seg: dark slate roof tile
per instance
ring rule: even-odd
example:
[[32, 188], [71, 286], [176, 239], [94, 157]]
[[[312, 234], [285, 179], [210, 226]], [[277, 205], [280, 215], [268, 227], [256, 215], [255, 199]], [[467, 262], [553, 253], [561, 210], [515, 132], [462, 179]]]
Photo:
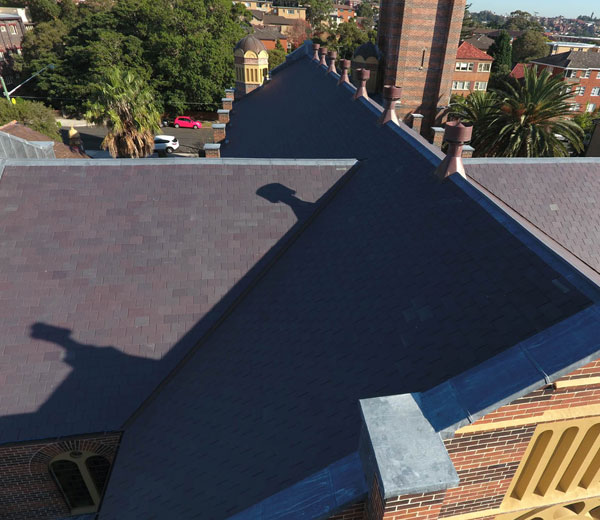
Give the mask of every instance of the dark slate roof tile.
[[[238, 165], [201, 165], [196, 161], [193, 166], [89, 166], [5, 167], [0, 184], [0, 332], [0, 442], [118, 429], [228, 306], [249, 285], [254, 272], [270, 260], [289, 234], [314, 211], [320, 198], [347, 171], [348, 165], [254, 165], [251, 169]], [[275, 182], [293, 189], [304, 205], [295, 212], [290, 207], [267, 200]]]
[[[224, 154], [236, 157], [356, 157], [364, 159], [356, 173], [214, 333], [127, 428], [100, 515], [101, 519], [121, 519], [120, 512], [132, 508], [132, 518], [172, 515], [186, 519], [189, 503], [201, 504], [203, 519], [220, 519], [242, 512], [319, 474], [326, 467], [357, 451], [360, 423], [357, 401], [365, 398], [426, 390], [453, 377], [589, 306], [590, 301], [452, 182], [436, 182], [432, 164], [388, 127], [378, 127], [368, 107], [351, 101], [348, 93], [305, 58], [281, 70], [267, 86], [236, 102]], [[160, 499], [151, 505], [140, 498], [149, 488], [160, 489]], [[554, 281], [569, 289], [566, 293]]]

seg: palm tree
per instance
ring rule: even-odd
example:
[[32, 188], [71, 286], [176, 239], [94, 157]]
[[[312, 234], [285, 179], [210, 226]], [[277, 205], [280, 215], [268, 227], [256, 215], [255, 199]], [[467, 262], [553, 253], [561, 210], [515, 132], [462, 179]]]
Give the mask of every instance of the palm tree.
[[473, 131], [471, 143], [475, 150], [475, 154], [480, 155], [479, 150], [483, 148], [482, 139], [483, 122], [495, 111], [498, 103], [498, 99], [494, 92], [474, 91], [468, 97], [458, 96], [453, 96], [450, 105], [448, 114], [450, 119], [459, 119], [464, 122], [473, 124]]
[[144, 81], [130, 73], [116, 68], [108, 72], [102, 83], [97, 85], [85, 116], [89, 122], [108, 126], [108, 133], [102, 143], [102, 149], [108, 149], [112, 157], [127, 157], [134, 158], [145, 157], [152, 153], [154, 145], [154, 134], [159, 128], [160, 114], [155, 104], [153, 92]]
[[573, 120], [566, 118], [572, 114], [567, 100], [570, 96], [561, 77], [552, 77], [547, 68], [538, 74], [537, 67], [525, 68], [525, 78], [519, 83], [503, 82], [502, 88], [494, 91], [497, 101], [495, 107], [482, 119], [478, 120], [481, 131], [478, 137], [479, 155], [507, 157], [524, 157], [569, 156], [568, 143], [577, 151], [583, 150], [583, 131]]

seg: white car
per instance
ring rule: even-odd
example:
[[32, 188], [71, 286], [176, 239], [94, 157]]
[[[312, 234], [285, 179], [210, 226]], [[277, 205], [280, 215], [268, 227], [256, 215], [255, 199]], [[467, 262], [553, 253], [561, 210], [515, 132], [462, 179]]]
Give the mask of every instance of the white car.
[[179, 148], [179, 142], [175, 136], [167, 135], [156, 135], [154, 139], [154, 151], [159, 153], [159, 155], [170, 154]]

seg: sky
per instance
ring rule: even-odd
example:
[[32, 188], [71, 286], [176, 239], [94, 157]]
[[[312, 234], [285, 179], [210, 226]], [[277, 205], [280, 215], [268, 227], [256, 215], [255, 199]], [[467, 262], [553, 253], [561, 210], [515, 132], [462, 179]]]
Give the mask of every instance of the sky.
[[574, 18], [580, 15], [590, 15], [592, 11], [595, 11], [595, 17], [600, 17], [600, 4], [595, 0], [570, 0], [568, 3], [563, 0], [546, 0], [541, 2], [538, 0], [467, 0], [467, 2], [472, 4], [470, 10], [474, 12], [485, 10], [489, 10], [499, 14], [507, 14], [515, 10], [523, 10], [532, 13], [537, 12], [539, 16], [557, 16], [562, 14], [564, 16]]

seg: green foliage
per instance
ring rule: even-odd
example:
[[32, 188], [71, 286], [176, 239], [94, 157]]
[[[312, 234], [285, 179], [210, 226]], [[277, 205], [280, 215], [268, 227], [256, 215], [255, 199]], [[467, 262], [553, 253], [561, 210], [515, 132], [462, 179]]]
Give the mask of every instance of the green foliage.
[[286, 53], [278, 38], [274, 50], [269, 51], [269, 70], [272, 70], [278, 66], [285, 62]]
[[462, 27], [461, 32], [461, 39], [465, 39], [471, 37], [474, 33], [475, 29], [483, 25], [473, 18], [470, 12], [470, 8], [472, 4], [467, 4], [465, 8]]
[[535, 20], [531, 14], [525, 11], [518, 10], [511, 12], [509, 17], [502, 28], [509, 31], [532, 30], [541, 31], [543, 30], [540, 24]]
[[494, 61], [492, 65], [492, 71], [505, 73], [507, 67], [510, 72], [513, 60], [512, 57], [512, 53], [511, 38], [507, 31], [502, 30], [488, 50], [487, 53], [493, 57]]
[[233, 51], [236, 42], [246, 34], [245, 27], [247, 17], [245, 7], [233, 6], [230, 0], [90, 0], [74, 6], [71, 0], [63, 0], [59, 5], [63, 12], [59, 19], [52, 19], [40, 24], [25, 36], [20, 66], [24, 74], [30, 74], [49, 63], [56, 64], [56, 70], [45, 72], [33, 85], [37, 94], [51, 98], [55, 105], [73, 113], [81, 113], [84, 103], [115, 64], [146, 81], [156, 93], [158, 107], [173, 113], [179, 113], [188, 108], [217, 107], [224, 89], [234, 82]]
[[375, 36], [374, 31], [368, 31], [360, 28], [352, 20], [351, 22], [339, 24], [337, 28], [331, 32], [326, 44], [328, 49], [338, 51], [338, 59], [351, 59], [357, 47], [369, 41], [375, 41]]
[[152, 152], [154, 144], [154, 133], [159, 129], [160, 113], [156, 107], [154, 99], [154, 94], [145, 81], [129, 72], [124, 72], [117, 68], [113, 68], [107, 72], [100, 83], [96, 85], [92, 94], [92, 101], [88, 102], [85, 117], [91, 123], [108, 126], [108, 133], [102, 143], [102, 147], [108, 150], [113, 157], [145, 157]]
[[547, 38], [540, 32], [532, 30], [528, 30], [522, 35], [514, 40], [512, 52], [514, 61], [519, 62], [527, 62], [533, 59], [540, 58], [548, 55], [550, 51], [550, 48], [547, 44]]
[[565, 156], [569, 155], [568, 142], [577, 152], [583, 149], [583, 131], [578, 124], [567, 118], [570, 114], [569, 93], [564, 92], [564, 84], [560, 78], [552, 77], [548, 71], [544, 69], [538, 76], [537, 67], [526, 68], [523, 82], [505, 82], [502, 88], [488, 93], [474, 93], [462, 102], [455, 101], [452, 107], [453, 113], [473, 123], [473, 142], [478, 156], [521, 157], [550, 157]]
[[356, 15], [363, 18], [362, 24], [365, 29], [369, 30], [374, 28], [374, 24], [375, 14], [371, 3], [367, 1], [363, 1], [357, 8]]
[[306, 5], [308, 6], [307, 13], [307, 19], [313, 27], [321, 27], [325, 21], [329, 21], [330, 15], [333, 9], [334, 4], [333, 0], [309, 0]]
[[0, 126], [15, 120], [24, 125], [47, 136], [56, 141], [61, 141], [53, 111], [45, 106], [41, 103], [19, 99], [15, 105], [5, 99], [0, 99]]
[[578, 124], [582, 129], [585, 134], [591, 134], [594, 127], [594, 121], [598, 116], [600, 112], [600, 109], [597, 109], [594, 113], [586, 112], [577, 115], [573, 118], [574, 122]]

